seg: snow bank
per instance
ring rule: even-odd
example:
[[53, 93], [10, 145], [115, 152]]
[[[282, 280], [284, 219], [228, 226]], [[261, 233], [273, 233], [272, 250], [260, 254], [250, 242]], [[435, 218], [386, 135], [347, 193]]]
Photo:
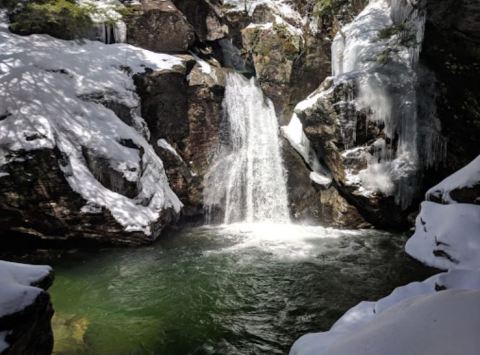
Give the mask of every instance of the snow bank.
[[38, 266], [23, 264], [8, 262], [0, 260], [0, 318], [20, 311], [32, 303], [35, 299], [43, 290], [37, 287], [31, 286], [33, 284], [40, 281], [48, 276], [52, 271], [51, 267], [47, 266]]
[[[128, 231], [140, 231], [151, 235], [150, 224], [157, 220], [163, 209], [172, 208], [178, 212], [182, 205], [170, 188], [161, 161], [142, 134], [123, 122], [110, 110], [90, 97], [99, 98], [127, 107], [130, 111], [133, 121], [139, 125], [147, 126], [139, 114], [139, 100], [130, 74], [144, 71], [147, 67], [156, 70], [169, 69], [176, 65], [183, 65], [176, 57], [147, 51], [125, 44], [105, 45], [101, 43], [88, 41], [82, 42], [64, 41], [41, 35], [22, 37], [9, 33], [6, 20], [0, 22], [0, 51], [2, 58], [0, 65], [0, 115], [7, 118], [0, 120], [0, 167], [15, 159], [15, 154], [25, 151], [57, 147], [67, 158], [61, 168], [72, 189], [78, 193], [89, 203], [107, 208], [118, 222]], [[140, 193], [134, 200], [105, 188], [88, 168], [81, 149], [88, 149], [93, 155], [109, 162], [110, 168], [121, 173], [127, 181], [136, 182]], [[127, 147], [124, 142], [133, 142], [138, 149]]]
[[290, 355], [354, 354], [383, 355], [425, 354], [448, 355], [459, 353], [463, 355], [478, 354], [480, 343], [477, 332], [480, 321], [480, 271], [455, 270], [448, 273], [436, 275], [423, 282], [415, 282], [396, 289], [388, 296], [376, 302], [362, 302], [351, 309], [333, 325], [330, 331], [321, 333], [308, 334], [300, 338], [292, 348]]
[[480, 270], [480, 205], [465, 203], [456, 203], [449, 194], [454, 190], [471, 187], [480, 184], [480, 155], [466, 166], [447, 178], [427, 192], [427, 198], [435, 197], [435, 201], [440, 200], [447, 205], [428, 201], [422, 203], [420, 213], [416, 221], [416, 229], [414, 235], [407, 241], [406, 252], [413, 257], [428, 265], [442, 269], [461, 268]]
[[[31, 285], [38, 282], [49, 276], [52, 270], [49, 266], [38, 266], [14, 263], [0, 260], [0, 318], [19, 312], [34, 302], [36, 298], [43, 290], [37, 287]], [[10, 346], [5, 339], [9, 331], [0, 331], [0, 353]]]
[[452, 290], [430, 295], [422, 296], [400, 303], [377, 317], [375, 322], [368, 323], [354, 334], [345, 335], [340, 341], [336, 341], [323, 351], [313, 347], [306, 351], [292, 351], [291, 354], [299, 355], [303, 354], [354, 355], [386, 355], [422, 354], [449, 355], [455, 354], [470, 355], [476, 355], [480, 346], [480, 339], [477, 332], [480, 325], [480, 291]]

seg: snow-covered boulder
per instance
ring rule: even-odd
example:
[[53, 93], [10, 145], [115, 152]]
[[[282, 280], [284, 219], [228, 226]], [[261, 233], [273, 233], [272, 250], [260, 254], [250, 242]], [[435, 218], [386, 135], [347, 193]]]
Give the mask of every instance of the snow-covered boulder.
[[461, 203], [480, 204], [480, 155], [466, 166], [445, 179], [437, 185], [427, 191], [426, 200], [444, 204], [455, 203]]
[[406, 251], [413, 257], [428, 265], [442, 269], [463, 268], [480, 270], [480, 190], [480, 155], [466, 166], [445, 179], [427, 192], [426, 196], [429, 201], [422, 202], [421, 211], [416, 220], [416, 229], [414, 234], [407, 242]]
[[4, 58], [0, 64], [0, 205], [0, 229], [3, 233], [0, 243], [5, 243], [10, 235], [14, 239], [17, 234], [56, 239], [91, 239], [102, 242], [120, 244], [139, 244], [154, 240], [165, 225], [177, 219], [182, 204], [170, 188], [162, 162], [148, 142], [149, 134], [146, 124], [140, 114], [140, 103], [131, 75], [144, 72], [148, 68], [162, 70], [185, 65], [178, 58], [163, 54], [158, 54], [124, 44], [107, 45], [97, 42], [78, 43], [59, 40], [44, 35], [18, 36], [8, 32], [6, 21], [2, 20], [0, 27], [0, 50]]
[[49, 296], [45, 291], [51, 284], [53, 280], [52, 268], [45, 266], [38, 266], [13, 263], [0, 260], [0, 354], [4, 355], [15, 354], [35, 354], [46, 355], [51, 354], [53, 347], [53, 335], [50, 322], [53, 315], [53, 311]]

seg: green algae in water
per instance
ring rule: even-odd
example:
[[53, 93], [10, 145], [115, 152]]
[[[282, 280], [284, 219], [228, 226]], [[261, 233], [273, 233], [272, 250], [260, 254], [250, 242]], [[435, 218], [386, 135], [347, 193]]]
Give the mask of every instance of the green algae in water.
[[217, 227], [189, 229], [163, 239], [153, 246], [139, 249], [123, 249], [76, 252], [53, 262], [57, 277], [51, 292], [56, 313], [53, 324], [55, 335], [55, 354], [285, 354], [296, 339], [304, 333], [325, 330], [348, 309], [363, 300], [374, 300], [386, 295], [395, 287], [412, 281], [426, 278], [430, 274], [403, 253], [404, 237], [376, 231], [357, 232], [341, 231], [320, 228], [292, 227], [273, 228], [267, 227], [253, 230], [248, 227], [231, 228]]

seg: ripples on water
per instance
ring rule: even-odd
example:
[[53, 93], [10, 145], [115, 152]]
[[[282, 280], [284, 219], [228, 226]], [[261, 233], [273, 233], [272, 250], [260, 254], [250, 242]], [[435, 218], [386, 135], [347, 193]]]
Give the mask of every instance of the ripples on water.
[[371, 300], [384, 296], [396, 286], [426, 277], [428, 273], [403, 253], [404, 237], [376, 231], [341, 231], [316, 227], [304, 227], [285, 225], [239, 225], [188, 229], [166, 237], [153, 246], [137, 249], [106, 250], [72, 253], [53, 262], [56, 272], [56, 281], [51, 291], [56, 312], [54, 324], [56, 340], [55, 349], [56, 354], [264, 354], [286, 354], [293, 341], [306, 332], [325, 330], [346, 310], [363, 299]]

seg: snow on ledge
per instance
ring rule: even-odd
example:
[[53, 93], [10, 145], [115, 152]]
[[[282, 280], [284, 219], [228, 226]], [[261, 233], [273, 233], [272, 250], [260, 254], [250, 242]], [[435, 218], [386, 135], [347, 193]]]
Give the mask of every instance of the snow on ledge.
[[[429, 201], [434, 197], [440, 199], [446, 203], [457, 203], [450, 197], [450, 192], [457, 189], [473, 187], [475, 185], [480, 183], [480, 155], [463, 168], [454, 173], [432, 188], [427, 191], [426, 196]], [[476, 198], [479, 200], [480, 196]]]

